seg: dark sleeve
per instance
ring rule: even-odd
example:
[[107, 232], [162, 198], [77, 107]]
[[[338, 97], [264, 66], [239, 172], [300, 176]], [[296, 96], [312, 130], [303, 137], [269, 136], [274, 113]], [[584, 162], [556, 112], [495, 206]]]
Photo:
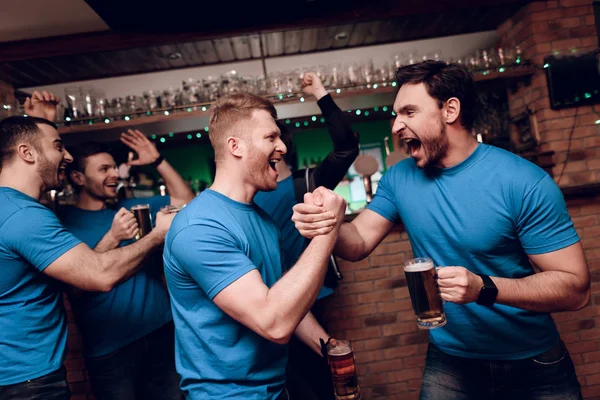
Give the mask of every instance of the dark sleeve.
[[358, 141], [353, 132], [351, 126], [345, 119], [344, 113], [336, 104], [329, 94], [320, 99], [317, 103], [320, 108], [325, 119], [329, 134], [333, 143], [333, 149], [320, 165], [311, 170], [310, 179], [311, 190], [323, 186], [333, 190], [344, 177], [359, 153]]

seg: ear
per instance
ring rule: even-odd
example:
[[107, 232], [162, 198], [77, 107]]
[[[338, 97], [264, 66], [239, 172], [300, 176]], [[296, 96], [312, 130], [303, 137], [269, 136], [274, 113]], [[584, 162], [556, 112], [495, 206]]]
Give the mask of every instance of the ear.
[[35, 149], [29, 144], [25, 143], [21, 143], [17, 145], [17, 153], [19, 157], [27, 163], [34, 163], [36, 158], [37, 153]]
[[72, 181], [75, 185], [79, 187], [84, 185], [85, 183], [85, 175], [79, 171], [73, 170], [70, 173], [70, 177]]
[[245, 145], [244, 141], [237, 137], [231, 136], [227, 138], [226, 146], [227, 145], [228, 150], [233, 156], [237, 158], [241, 158], [245, 152]]
[[447, 124], [452, 124], [459, 120], [461, 108], [460, 100], [455, 97], [452, 97], [445, 102], [444, 109], [444, 119]]

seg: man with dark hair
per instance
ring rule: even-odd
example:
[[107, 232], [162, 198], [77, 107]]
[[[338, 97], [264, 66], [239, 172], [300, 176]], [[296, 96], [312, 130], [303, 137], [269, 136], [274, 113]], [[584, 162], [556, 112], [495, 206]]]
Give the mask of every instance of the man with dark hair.
[[221, 97], [212, 105], [209, 123], [210, 139], [215, 151], [216, 175], [212, 187], [204, 191], [177, 215], [165, 245], [165, 273], [171, 298], [176, 331], [176, 361], [182, 387], [188, 399], [198, 400], [223, 398], [244, 400], [249, 399], [274, 400], [288, 399], [285, 389], [285, 370], [287, 362], [287, 342], [294, 333], [318, 354], [322, 353], [320, 339], [327, 340], [328, 336], [309, 311], [322, 285], [337, 231], [345, 210], [344, 203], [327, 190], [318, 200], [330, 223], [323, 231], [324, 235], [312, 241], [294, 267], [282, 276], [281, 243], [277, 227], [271, 218], [252, 201], [256, 192], [276, 189], [278, 175], [276, 167], [286, 150], [275, 122], [276, 110], [268, 100], [246, 93]]
[[[82, 334], [86, 363], [93, 392], [98, 400], [181, 399], [174, 359], [174, 330], [168, 295], [162, 282], [162, 256], [159, 252], [147, 255], [144, 268], [108, 292], [70, 292], [70, 302]], [[133, 205], [146, 204], [150, 205], [150, 213], [153, 217], [162, 206], [186, 204], [194, 198], [193, 193], [178, 173], [159, 153], [154, 145], [139, 130], [130, 130], [122, 135], [121, 140], [138, 154], [138, 159], [128, 161], [130, 165], [154, 165], [167, 186], [170, 196], [125, 199], [114, 204], [108, 202], [117, 199], [118, 174], [116, 164], [106, 144], [90, 142], [74, 147], [72, 151], [74, 158], [68, 169], [69, 177], [77, 193], [77, 205], [61, 207], [58, 214], [65, 227], [78, 238], [99, 253], [131, 244], [138, 231], [136, 220], [129, 210]]]
[[[277, 224], [282, 236], [282, 249], [286, 270], [294, 265], [308, 244], [307, 240], [301, 236], [291, 219], [294, 204], [303, 202], [304, 194], [321, 186], [333, 190], [344, 177], [359, 153], [358, 141], [354, 134], [350, 125], [345, 120], [344, 114], [335, 103], [332, 97], [327, 92], [316, 73], [306, 72], [302, 82], [303, 92], [308, 96], [314, 97], [323, 114], [333, 145], [333, 149], [321, 164], [313, 168], [297, 170], [297, 158], [291, 133], [283, 125], [278, 124], [282, 134], [282, 140], [288, 149], [284, 157], [284, 162], [277, 163], [277, 170], [279, 175], [277, 188], [272, 191], [258, 192], [254, 200], [256, 204], [268, 213]], [[322, 400], [334, 398], [332, 380], [327, 363], [312, 352], [299, 340], [292, 338], [290, 344], [288, 388], [292, 397], [298, 396], [306, 400], [317, 398]], [[322, 325], [323, 304], [322, 299], [332, 294], [338, 279], [331, 264], [327, 273], [325, 282], [311, 310], [318, 322]]]
[[[351, 222], [343, 225], [334, 251], [344, 259], [359, 260], [371, 253], [397, 222], [402, 222], [409, 236], [415, 257], [430, 257], [438, 267], [438, 282], [448, 322], [445, 326], [431, 331], [420, 399], [581, 399], [580, 388], [572, 362], [550, 315], [554, 312], [582, 309], [590, 299], [589, 273], [580, 241], [569, 216], [561, 191], [549, 175], [537, 166], [509, 152], [477, 142], [471, 131], [476, 114], [474, 85], [471, 75], [461, 66], [431, 61], [400, 68], [397, 72], [399, 91], [394, 104], [396, 116], [392, 131], [406, 142], [412, 157], [393, 166], [380, 181], [376, 195], [365, 211]], [[322, 223], [312, 221], [319, 217], [318, 207], [308, 204], [298, 204], [293, 217], [302, 235], [313, 238]]]
[[9, 117], [0, 122], [0, 147], [2, 151], [0, 177], [0, 267], [3, 271], [0, 284], [0, 400], [64, 400], [70, 397], [65, 371], [62, 365], [66, 353], [67, 323], [62, 305], [60, 286], [55, 279], [87, 291], [108, 291], [137, 272], [145, 255], [162, 244], [173, 217], [159, 213], [155, 230], [133, 245], [101, 254], [93, 251], [68, 232], [60, 223], [52, 211], [38, 202], [42, 193], [52, 189], [60, 190], [64, 182], [66, 165], [72, 161], [71, 155], [65, 150], [54, 123], [35, 116], [47, 114], [33, 106], [26, 117]]

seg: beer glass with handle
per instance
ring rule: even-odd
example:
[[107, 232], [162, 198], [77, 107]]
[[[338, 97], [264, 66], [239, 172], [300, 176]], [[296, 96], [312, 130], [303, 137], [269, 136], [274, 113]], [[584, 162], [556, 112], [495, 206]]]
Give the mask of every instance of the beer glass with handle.
[[441, 327], [446, 324], [446, 319], [443, 308], [443, 303], [440, 294], [436, 279], [436, 269], [432, 260], [426, 257], [420, 257], [409, 260], [404, 263], [404, 271], [417, 324], [420, 329], [432, 329]]
[[328, 362], [331, 370], [334, 387], [335, 396], [336, 400], [360, 400], [360, 389], [358, 383], [354, 356], [350, 342], [346, 340], [342, 340], [330, 339], [327, 343], [326, 349]]

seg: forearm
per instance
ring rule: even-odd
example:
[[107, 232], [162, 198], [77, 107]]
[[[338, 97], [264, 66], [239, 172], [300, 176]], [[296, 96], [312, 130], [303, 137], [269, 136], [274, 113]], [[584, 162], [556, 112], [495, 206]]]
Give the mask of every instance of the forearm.
[[351, 223], [343, 223], [339, 232], [337, 241], [334, 248], [334, 254], [348, 261], [358, 261], [366, 257], [370, 252], [366, 247], [365, 242], [355, 226]]
[[321, 347], [319, 339], [323, 339], [326, 343], [329, 337], [327, 333], [315, 318], [311, 312], [308, 312], [296, 329], [294, 333], [299, 339], [319, 355], [321, 355]]
[[335, 238], [330, 235], [315, 237], [304, 252], [296, 264], [267, 292], [265, 311], [264, 315], [271, 330], [276, 332], [275, 336], [289, 339], [312, 306], [324, 282], [329, 259], [333, 246]]
[[142, 268], [144, 258], [154, 249], [161, 245], [164, 239], [164, 234], [157, 233], [154, 231], [141, 239], [130, 245], [108, 251], [99, 255], [99, 270], [94, 274], [97, 280], [101, 283], [103, 291], [108, 291], [118, 284], [127, 280]]
[[104, 253], [110, 250], [115, 249], [120, 246], [120, 241], [114, 238], [110, 230], [109, 230], [98, 243], [93, 250], [99, 253]]
[[498, 289], [496, 303], [537, 312], [555, 312], [577, 310], [584, 307], [589, 299], [589, 292], [575, 275], [568, 272], [556, 271], [545, 271], [524, 278], [514, 279], [491, 277]]
[[173, 205], [188, 204], [194, 197], [193, 193], [181, 176], [165, 159], [157, 167], [157, 171], [163, 179], [167, 188], [169, 194], [171, 198], [171, 204]]
[[329, 135], [333, 144], [334, 151], [340, 151], [355, 150], [358, 154], [358, 141], [353, 131], [351, 124], [347, 122], [345, 114], [337, 105], [330, 95], [322, 97], [318, 102], [319, 107], [325, 120]]

